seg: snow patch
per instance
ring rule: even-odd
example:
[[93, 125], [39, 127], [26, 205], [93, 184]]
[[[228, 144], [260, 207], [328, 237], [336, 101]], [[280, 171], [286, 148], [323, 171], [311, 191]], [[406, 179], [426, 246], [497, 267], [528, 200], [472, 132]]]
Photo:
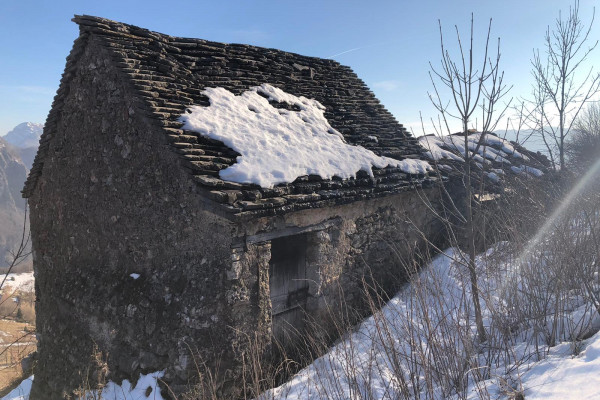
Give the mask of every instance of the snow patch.
[[[238, 96], [223, 88], [207, 88], [202, 93], [210, 99], [210, 107], [192, 106], [179, 118], [184, 124], [183, 128], [220, 141], [240, 154], [235, 164], [219, 172], [223, 180], [241, 183], [253, 183], [265, 188], [270, 188], [281, 183], [289, 183], [303, 175], [319, 175], [325, 180], [335, 176], [346, 179], [355, 177], [358, 171], [362, 170], [373, 176], [372, 168], [397, 167], [410, 174], [422, 174], [432, 169], [427, 161], [407, 159], [402, 161], [377, 155], [364, 147], [348, 145], [341, 134], [331, 127], [324, 115], [325, 107], [316, 100], [290, 94], [268, 84], [251, 88]], [[275, 107], [268, 101], [283, 102], [295, 107], [298, 111], [292, 111]]]
[[17, 388], [13, 389], [10, 393], [3, 397], [2, 400], [28, 400], [34, 378], [33, 375], [28, 378], [22, 381]]
[[[468, 134], [466, 147], [464, 137], [460, 135], [436, 136], [423, 136], [419, 138], [419, 143], [428, 151], [425, 153], [430, 159], [438, 161], [445, 159], [459, 161], [463, 161], [466, 153], [466, 148], [473, 154], [477, 148], [477, 154], [474, 154], [474, 159], [482, 163], [484, 158], [488, 164], [491, 161], [507, 164], [511, 164], [507, 157], [511, 156], [525, 161], [529, 161], [528, 157], [517, 150], [509, 141], [487, 133], [481, 140], [482, 133]], [[477, 147], [480, 140], [482, 141], [481, 146]]]
[[[160, 389], [158, 385], [158, 380], [164, 376], [164, 370], [140, 376], [134, 388], [128, 380], [124, 380], [121, 385], [116, 384], [110, 380], [100, 392], [94, 391], [87, 394], [78, 400], [164, 400], [160, 393]], [[28, 400], [34, 376], [31, 376], [23, 381], [20, 385], [0, 400]]]
[[[451, 142], [451, 147], [456, 148], [451, 136], [447, 139], [434, 136], [423, 136], [418, 139], [421, 146], [428, 150], [425, 154], [428, 157], [433, 160], [438, 161], [446, 159], [457, 161], [463, 161], [463, 158], [450, 151], [443, 148], [447, 141]], [[462, 152], [464, 155], [464, 146]]]
[[[158, 380], [164, 376], [164, 371], [160, 371], [140, 376], [135, 387], [132, 387], [131, 383], [127, 380], [124, 380], [120, 386], [111, 381], [104, 387], [100, 394], [100, 400], [141, 400], [145, 399], [160, 400], [164, 400], [160, 393], [160, 389], [158, 385]], [[97, 398], [92, 396], [88, 399], [95, 399]]]
[[521, 167], [512, 166], [511, 169], [514, 173], [521, 175], [533, 175], [537, 177], [539, 177], [543, 175], [542, 171], [536, 168], [524, 165], [520, 166]]
[[2, 289], [9, 287], [14, 291], [19, 290], [25, 292], [34, 292], [34, 284], [35, 280], [33, 271], [26, 273], [11, 273], [7, 276], [4, 274], [0, 274], [0, 283], [3, 281]]
[[578, 357], [572, 357], [568, 343], [558, 347], [566, 347], [566, 351], [559, 352], [554, 351], [545, 359], [537, 363], [523, 375], [525, 398], [529, 400], [540, 399], [600, 399], [600, 341], [600, 334], [596, 333], [589, 341], [586, 349]]
[[498, 175], [494, 172], [488, 172], [487, 174], [488, 178], [492, 180], [494, 182], [499, 182], [500, 179]]

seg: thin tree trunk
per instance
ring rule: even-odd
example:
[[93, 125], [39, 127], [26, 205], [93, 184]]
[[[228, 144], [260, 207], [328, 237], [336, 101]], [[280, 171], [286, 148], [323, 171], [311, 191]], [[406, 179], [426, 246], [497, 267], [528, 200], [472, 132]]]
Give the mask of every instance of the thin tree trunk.
[[473, 214], [473, 193], [471, 183], [471, 167], [472, 159], [468, 147], [468, 128], [466, 124], [463, 127], [464, 131], [465, 145], [466, 191], [467, 224], [466, 228], [467, 232], [468, 250], [468, 265], [471, 287], [472, 298], [478, 335], [480, 342], [486, 341], [486, 333], [484, 328], [479, 296], [478, 281], [475, 266], [476, 247], [475, 246], [475, 230]]

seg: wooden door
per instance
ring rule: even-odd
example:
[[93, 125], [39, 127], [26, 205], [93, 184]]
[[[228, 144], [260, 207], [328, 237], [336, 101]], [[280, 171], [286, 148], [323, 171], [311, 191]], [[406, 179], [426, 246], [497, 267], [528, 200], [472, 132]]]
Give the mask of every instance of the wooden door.
[[270, 295], [272, 307], [272, 313], [273, 333], [276, 339], [283, 345], [287, 347], [295, 341], [295, 337], [303, 332], [305, 324], [304, 317], [304, 312], [308, 295], [308, 284], [306, 272], [306, 248], [307, 244], [306, 235], [296, 235], [291, 237], [278, 238], [271, 241], [270, 282]]

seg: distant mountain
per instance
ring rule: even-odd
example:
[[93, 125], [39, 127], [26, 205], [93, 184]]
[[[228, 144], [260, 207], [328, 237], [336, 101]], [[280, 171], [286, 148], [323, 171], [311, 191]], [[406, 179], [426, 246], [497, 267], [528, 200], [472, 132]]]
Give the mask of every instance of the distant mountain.
[[[39, 144], [39, 140], [43, 129], [43, 124], [26, 122], [20, 124], [0, 139], [0, 273], [7, 266], [11, 258], [10, 252], [15, 250], [19, 244], [23, 233], [24, 212], [26, 202], [21, 196], [21, 192], [28, 173], [31, 168]], [[30, 264], [29, 260], [24, 264]]]
[[28, 170], [13, 147], [9, 145], [4, 139], [0, 138], [0, 207], [8, 206], [12, 207], [18, 205], [20, 206], [23, 201], [20, 193], [24, 182], [27, 176]]
[[19, 245], [23, 229], [25, 201], [21, 196], [21, 190], [28, 173], [28, 169], [20, 158], [14, 147], [10, 146], [4, 139], [0, 138], [0, 270], [8, 265], [6, 259], [10, 258], [10, 251], [15, 249]]
[[35, 156], [36, 156], [38, 147], [35, 146], [31, 147], [22, 148], [12, 147], [15, 153], [17, 153], [25, 166], [26, 166], [28, 171], [31, 170]]
[[39, 140], [43, 130], [43, 124], [27, 122], [25, 122], [18, 125], [4, 136], [3, 139], [10, 144], [21, 149], [25, 148], [38, 147], [39, 143]]

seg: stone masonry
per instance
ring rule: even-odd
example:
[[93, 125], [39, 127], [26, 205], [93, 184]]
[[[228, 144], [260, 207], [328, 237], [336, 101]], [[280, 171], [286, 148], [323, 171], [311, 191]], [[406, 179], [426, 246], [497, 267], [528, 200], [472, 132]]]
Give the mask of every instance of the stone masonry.
[[[338, 288], [343, 287], [347, 303], [360, 309], [363, 279], [373, 279], [389, 290], [390, 277], [403, 276], [402, 262], [412, 259], [414, 249], [426, 249], [425, 236], [437, 240], [442, 229], [424, 199], [435, 207], [440, 202], [434, 176], [410, 175], [391, 167], [346, 180], [306, 176], [270, 189], [220, 180], [218, 171], [234, 163], [237, 154], [223, 144], [183, 130], [177, 119], [192, 103], [208, 106], [200, 91], [206, 86], [221, 86], [237, 93], [267, 82], [294, 94], [316, 99], [326, 106], [326, 117], [349, 143], [364, 146], [381, 155], [399, 158], [422, 158], [422, 149], [349, 68], [336, 62], [251, 46], [222, 44], [195, 39], [176, 38], [96, 17], [78, 16], [74, 19], [80, 26], [80, 37], [76, 40], [44, 130], [39, 150], [23, 193], [30, 205], [37, 303], [38, 359], [31, 399], [62, 399], [86, 383], [104, 379], [91, 357], [99, 354], [108, 364], [108, 379], [119, 382], [123, 379], [137, 380], [138, 374], [165, 370], [164, 380], [175, 393], [183, 392], [197, 375], [193, 362], [200, 359], [217, 370], [223, 392], [238, 393], [242, 359], [247, 351], [247, 333], [270, 339], [275, 326], [274, 290], [284, 290], [288, 307], [315, 317], [340, 300]], [[303, 274], [294, 287], [276, 268], [297, 254], [292, 274]], [[280, 318], [298, 322], [298, 313], [286, 310]], [[284, 283], [274, 288], [274, 278]]]

